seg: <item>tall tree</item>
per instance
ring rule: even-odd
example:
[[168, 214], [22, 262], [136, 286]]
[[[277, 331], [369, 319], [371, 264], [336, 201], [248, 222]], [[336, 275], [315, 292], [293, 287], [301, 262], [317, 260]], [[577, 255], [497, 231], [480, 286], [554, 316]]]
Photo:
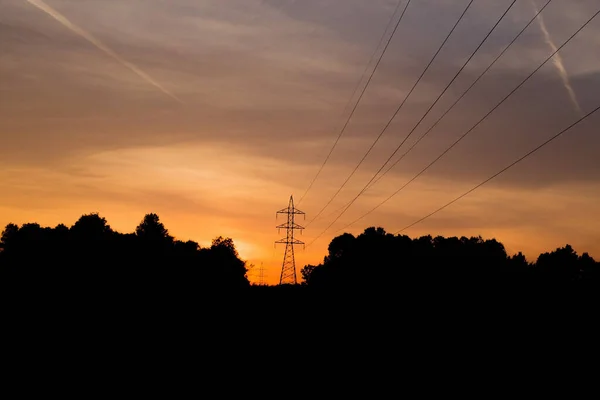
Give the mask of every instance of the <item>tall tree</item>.
[[73, 225], [70, 229], [70, 231], [75, 239], [88, 240], [96, 240], [105, 238], [113, 232], [110, 226], [105, 218], [100, 216], [98, 213], [83, 214]]
[[150, 213], [145, 215], [142, 221], [136, 228], [136, 235], [141, 239], [149, 242], [172, 243], [174, 239], [165, 227], [163, 223], [161, 223], [158, 215], [154, 213]]

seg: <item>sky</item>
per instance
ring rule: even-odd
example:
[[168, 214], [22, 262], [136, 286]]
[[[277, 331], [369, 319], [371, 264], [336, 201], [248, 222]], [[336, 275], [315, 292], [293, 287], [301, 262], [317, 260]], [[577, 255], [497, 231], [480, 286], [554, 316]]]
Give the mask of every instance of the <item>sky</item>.
[[[296, 247], [297, 274], [304, 265], [321, 263], [331, 239], [344, 232], [358, 234], [371, 225], [408, 235], [481, 236], [502, 241], [510, 255], [521, 251], [533, 262], [539, 254], [567, 244], [600, 260], [600, 135], [600, 113], [593, 114], [552, 143], [463, 199], [407, 230], [402, 229], [449, 202], [600, 106], [600, 33], [600, 15], [592, 21], [512, 95], [435, 164], [379, 208], [351, 224], [393, 194], [486, 115], [600, 9], [599, 0], [552, 0], [538, 18], [434, 129], [373, 187], [366, 191], [332, 224], [339, 209], [355, 197], [406, 137], [394, 160], [398, 158], [444, 113], [524, 27], [547, 0], [518, 0], [426, 117], [413, 129], [513, 0], [475, 0], [418, 84], [414, 85], [470, 1], [464, 0], [412, 0], [353, 115], [348, 118], [390, 34], [392, 25], [378, 48], [392, 14], [394, 24], [407, 3], [403, 0], [396, 15], [396, 0], [0, 0], [0, 224], [36, 222], [44, 226], [71, 225], [83, 214], [99, 212], [115, 230], [132, 233], [146, 213], [156, 212], [174, 237], [208, 246], [216, 236], [232, 237], [242, 258], [254, 265], [249, 278], [256, 281], [261, 264], [268, 284], [278, 284], [284, 247], [273, 243], [286, 235], [277, 231], [276, 211], [286, 207], [291, 196], [307, 217], [296, 222], [307, 227], [298, 238], [309, 245]], [[404, 104], [354, 174], [336, 194], [405, 99]], [[346, 122], [346, 128], [313, 186], [307, 191]]]

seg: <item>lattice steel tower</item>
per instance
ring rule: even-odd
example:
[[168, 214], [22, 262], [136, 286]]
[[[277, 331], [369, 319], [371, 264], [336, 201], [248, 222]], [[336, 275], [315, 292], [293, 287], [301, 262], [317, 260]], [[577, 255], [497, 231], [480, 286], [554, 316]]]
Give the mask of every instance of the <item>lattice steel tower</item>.
[[264, 286], [265, 284], [265, 278], [263, 262], [262, 261], [260, 266], [259, 273], [259, 283], [257, 283], [261, 286]]
[[275, 244], [285, 244], [286, 246], [282, 266], [279, 285], [287, 283], [297, 284], [294, 249], [294, 245], [305, 244], [301, 241], [294, 238], [294, 231], [299, 230], [301, 233], [304, 228], [295, 222], [295, 215], [303, 215], [305, 219], [305, 213], [294, 207], [293, 196], [290, 196], [289, 204], [287, 208], [277, 211], [276, 218], [280, 214], [287, 214], [287, 222], [277, 226], [278, 232], [282, 229], [286, 229], [286, 237], [275, 242]]

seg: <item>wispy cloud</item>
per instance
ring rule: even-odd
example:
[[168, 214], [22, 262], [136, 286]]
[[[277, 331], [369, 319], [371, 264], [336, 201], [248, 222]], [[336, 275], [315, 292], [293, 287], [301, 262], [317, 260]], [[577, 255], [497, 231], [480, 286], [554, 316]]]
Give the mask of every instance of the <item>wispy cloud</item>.
[[[83, 213], [98, 211], [120, 232], [131, 232], [147, 212], [157, 212], [174, 237], [207, 245], [217, 235], [232, 236], [243, 257], [266, 268], [269, 282], [278, 283], [284, 248], [272, 246], [278, 237], [274, 211], [286, 206], [289, 195], [302, 193], [327, 151], [343, 117], [339, 116], [374, 49], [396, 3], [389, 0], [341, 0], [317, 1], [265, 0], [152, 0], [136, 1], [0, 0], [0, 87], [0, 193], [0, 228], [8, 223], [72, 224]], [[477, 194], [411, 230], [408, 234], [479, 235], [500, 239], [508, 248], [532, 257], [567, 243], [600, 259], [599, 227], [590, 222], [600, 218], [598, 137], [592, 120], [571, 135]], [[600, 45], [599, 25], [591, 23], [573, 42], [551, 68], [543, 69], [469, 137], [393, 201], [350, 228], [355, 234], [372, 225], [394, 231], [426, 215], [573, 122], [575, 101], [583, 110], [598, 103], [600, 52], [588, 51]], [[464, 0], [420, 0], [401, 27], [350, 124], [349, 129], [302, 208], [309, 218], [328, 200], [361, 157], [440, 44], [464, 6]], [[336, 227], [352, 222], [407, 182], [513, 88], [596, 10], [598, 0], [556, 2], [544, 11], [545, 21], [534, 21], [534, 34], [525, 33], [434, 132], [371, 192], [367, 192]], [[376, 147], [331, 209], [338, 209], [359, 191], [440, 92], [506, 6], [507, 1], [482, 1], [455, 36], [395, 123], [392, 134]], [[444, 101], [452, 101], [478, 76], [532, 17], [531, 1], [517, 2], [519, 9], [508, 18], [463, 72]], [[298, 266], [320, 263], [331, 237], [325, 236], [297, 256]], [[304, 241], [312, 239], [329, 224], [333, 216], [304, 231]], [[140, 85], [150, 93], [136, 93], [137, 102], [128, 101], [131, 89]], [[565, 81], [574, 91], [565, 92]]]
[[[553, 52], [557, 52], [553, 58], [553, 62], [563, 82], [565, 88], [575, 109], [580, 115], [584, 115], [574, 90], [571, 84], [569, 76], [561, 56], [558, 52], [558, 48], [554, 42], [546, 26], [543, 15], [539, 13], [537, 19], [538, 24], [544, 36], [546, 42]], [[536, 13], [540, 12], [533, 0], [530, 1]]]
[[49, 15], [74, 33], [80, 36], [88, 41], [100, 50], [117, 61], [124, 66], [136, 74], [141, 78], [174, 100], [182, 104], [185, 104], [181, 99], [172, 93], [138, 67], [130, 62], [124, 59], [92, 35], [71, 22], [70, 20], [41, 0], [24, 0]]

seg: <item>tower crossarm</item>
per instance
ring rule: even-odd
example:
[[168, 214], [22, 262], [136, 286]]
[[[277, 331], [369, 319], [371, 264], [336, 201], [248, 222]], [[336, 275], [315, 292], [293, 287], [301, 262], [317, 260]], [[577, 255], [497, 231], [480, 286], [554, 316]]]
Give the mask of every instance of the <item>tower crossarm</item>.
[[305, 242], [295, 239], [292, 241], [291, 241], [286, 238], [283, 238], [274, 242], [277, 244], [291, 244], [304, 245], [305, 243]]
[[300, 224], [293, 223], [291, 224], [287, 222], [276, 226], [277, 229], [288, 229], [301, 230], [305, 229], [304, 227], [299, 225]]

